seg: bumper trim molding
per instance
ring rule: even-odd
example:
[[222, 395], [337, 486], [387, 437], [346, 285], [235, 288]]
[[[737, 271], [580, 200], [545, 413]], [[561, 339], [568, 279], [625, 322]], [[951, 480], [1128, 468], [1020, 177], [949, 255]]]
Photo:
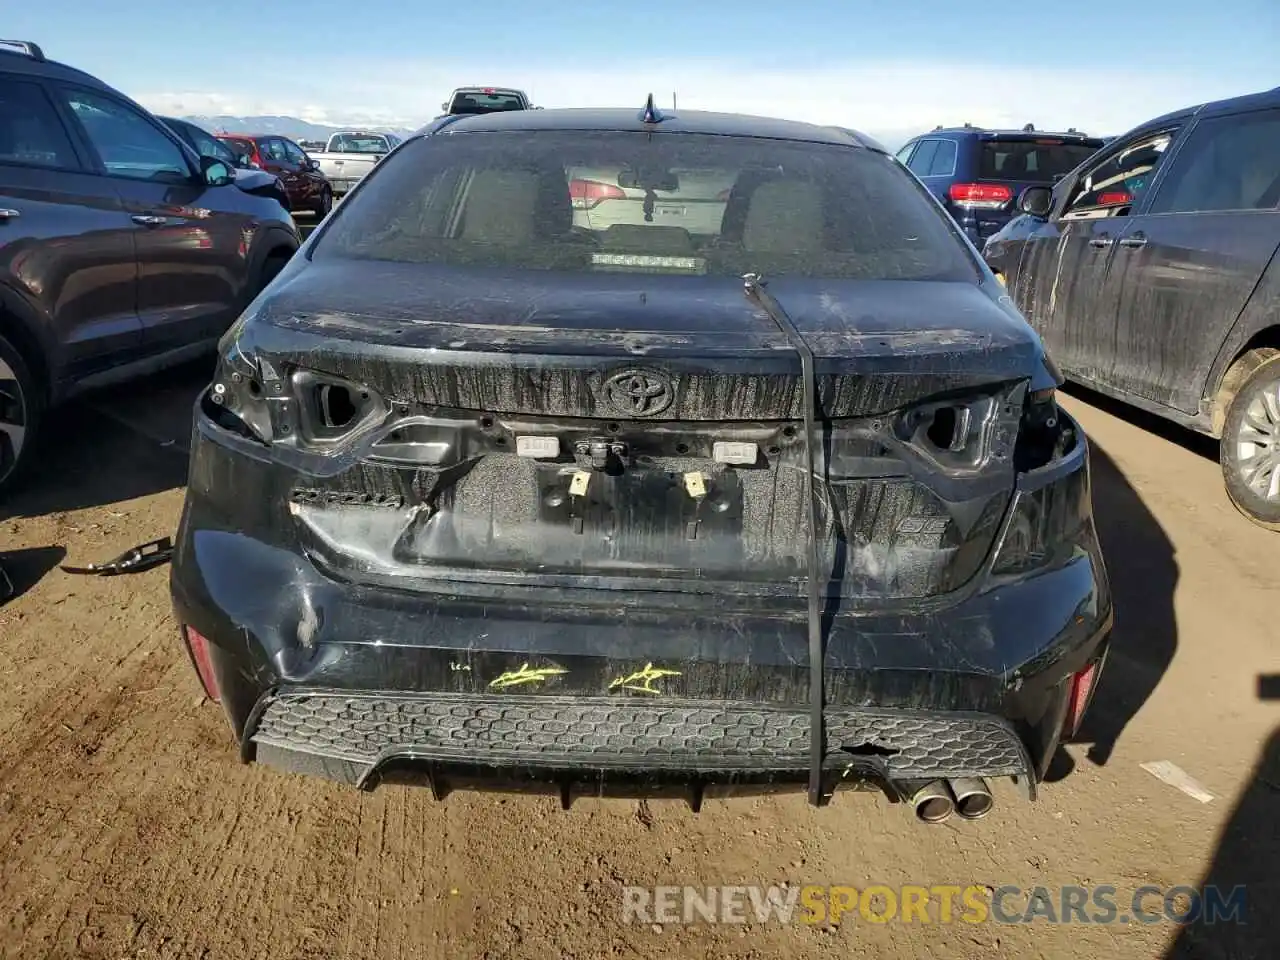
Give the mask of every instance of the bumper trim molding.
[[[267, 764], [320, 775], [368, 790], [388, 763], [406, 761], [418, 764], [469, 764], [495, 771], [566, 771], [591, 778], [651, 772], [677, 775], [695, 782], [771, 773], [802, 779], [811, 772], [809, 711], [746, 702], [565, 697], [546, 695], [411, 694], [285, 689], [262, 696], [244, 733], [243, 748]], [[854, 769], [892, 784], [905, 781], [963, 777], [1016, 777], [1034, 797], [1035, 779], [1029, 753], [1009, 721], [990, 714], [861, 708], [826, 710], [824, 727], [829, 747], [821, 758], [822, 781], [830, 787]]]

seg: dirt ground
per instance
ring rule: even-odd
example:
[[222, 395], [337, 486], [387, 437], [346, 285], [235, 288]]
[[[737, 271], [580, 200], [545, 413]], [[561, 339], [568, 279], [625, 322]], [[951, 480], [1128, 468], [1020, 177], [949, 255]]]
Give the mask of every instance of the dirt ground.
[[[924, 826], [874, 793], [844, 793], [824, 810], [809, 809], [801, 796], [709, 801], [698, 816], [676, 801], [580, 800], [566, 813], [549, 797], [456, 793], [437, 804], [426, 790], [388, 786], [370, 794], [238, 763], [220, 709], [202, 700], [171, 620], [165, 568], [115, 579], [68, 576], [57, 563], [95, 561], [174, 530], [180, 512], [191, 398], [208, 371], [198, 366], [64, 410], [30, 483], [0, 511], [0, 544], [20, 594], [0, 608], [0, 955], [7, 957], [171, 958], [686, 957], [782, 958], [820, 956], [1082, 958], [1275, 956], [1280, 921], [1269, 918], [1280, 887], [1280, 702], [1260, 698], [1259, 675], [1280, 673], [1280, 538], [1249, 525], [1227, 504], [1210, 444], [1091, 397], [1068, 400], [1093, 437], [1096, 506], [1118, 600], [1117, 642], [1090, 719], [1090, 744], [1067, 748], [1035, 806], [998, 784], [996, 811], [985, 821]], [[1140, 885], [1248, 884], [1248, 923], [1184, 932], [1172, 924], [946, 924], [845, 922], [837, 928], [776, 923], [665, 925], [622, 923], [622, 885], [782, 884], [1116, 885], [1120, 901]], [[1175, 762], [1215, 795], [1203, 804], [1139, 768], [1157, 759]]]

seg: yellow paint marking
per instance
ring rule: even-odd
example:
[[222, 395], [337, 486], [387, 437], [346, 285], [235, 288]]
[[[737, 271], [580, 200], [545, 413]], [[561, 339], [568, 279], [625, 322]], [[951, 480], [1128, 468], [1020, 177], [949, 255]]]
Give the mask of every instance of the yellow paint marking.
[[584, 496], [587, 492], [590, 480], [590, 473], [586, 471], [578, 471], [574, 473], [568, 492], [573, 496]]
[[644, 669], [616, 679], [609, 686], [609, 690], [623, 689], [658, 695], [664, 692], [652, 686], [654, 681], [665, 677], [681, 675], [679, 671], [657, 668], [650, 662], [645, 665]]
[[707, 492], [706, 485], [706, 479], [702, 473], [698, 471], [690, 472], [684, 474], [684, 481], [686, 490], [691, 497], [699, 499], [705, 496]]
[[505, 672], [490, 682], [488, 686], [494, 689], [505, 689], [511, 687], [544, 682], [552, 677], [565, 674], [567, 670], [557, 667], [530, 668], [527, 662], [521, 665], [517, 670]]

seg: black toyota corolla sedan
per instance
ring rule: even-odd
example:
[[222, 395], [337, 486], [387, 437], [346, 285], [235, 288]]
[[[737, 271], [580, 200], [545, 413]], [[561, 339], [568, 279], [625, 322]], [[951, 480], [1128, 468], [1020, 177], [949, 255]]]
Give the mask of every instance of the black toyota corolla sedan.
[[930, 195], [874, 142], [845, 130], [731, 115], [644, 110], [547, 110], [437, 119], [368, 175], [225, 336], [214, 380], [197, 402], [191, 474], [171, 578], [182, 638], [208, 696], [224, 706], [243, 758], [370, 787], [391, 777], [446, 788], [503, 785], [586, 793], [681, 790], [696, 807], [705, 793], [806, 785], [811, 802], [822, 805], [840, 784], [877, 786], [930, 821], [989, 812], [992, 780], [1010, 777], [1031, 799], [1056, 747], [1078, 727], [1106, 653], [1113, 609], [1092, 520], [1086, 437], [1054, 400], [1060, 378], [1003, 290]]

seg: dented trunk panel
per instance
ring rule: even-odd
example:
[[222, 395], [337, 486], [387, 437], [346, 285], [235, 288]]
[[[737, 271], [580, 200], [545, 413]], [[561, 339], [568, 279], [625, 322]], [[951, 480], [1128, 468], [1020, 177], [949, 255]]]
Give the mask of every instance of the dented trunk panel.
[[[401, 582], [413, 589], [443, 590], [459, 582], [801, 598], [810, 579], [800, 363], [770, 319], [750, 304], [734, 281], [690, 279], [687, 290], [672, 292], [669, 276], [650, 294], [643, 278], [559, 279], [543, 288], [528, 277], [444, 273], [448, 280], [382, 299], [378, 316], [335, 309], [349, 299], [342, 268], [327, 266], [296, 296], [286, 288], [236, 341], [245, 380], [224, 395], [233, 410], [247, 385], [264, 392], [272, 446], [260, 455], [294, 471], [280, 498], [303, 550], [319, 567], [356, 582]], [[823, 435], [815, 439], [819, 548], [825, 595], [875, 603], [940, 597], [964, 587], [986, 559], [1014, 489], [1013, 451], [1036, 347], [1033, 335], [1017, 316], [973, 284], [786, 282], [772, 287], [817, 356]], [[341, 390], [350, 399], [351, 423], [334, 430], [325, 418], [325, 389]], [[393, 292], [406, 282], [398, 265], [377, 266], [372, 277]], [[693, 291], [707, 329], [692, 328], [686, 318]], [[546, 454], [520, 456], [521, 444], [546, 445]], [[725, 459], [725, 446], [747, 454]], [[268, 480], [231, 483], [234, 490]]]
[[[326, 263], [309, 266], [297, 293], [286, 284], [260, 316], [255, 347], [274, 361], [310, 366], [377, 387], [389, 399], [488, 412], [611, 418], [634, 415], [607, 400], [608, 379], [657, 367], [672, 378], [673, 395], [663, 408], [644, 412], [646, 419], [693, 420], [797, 419], [803, 414], [799, 362], [772, 321], [743, 296], [740, 283], [722, 278], [660, 277], [661, 283], [645, 283], [650, 278], [447, 269], [418, 265]], [[772, 285], [815, 355], [823, 415], [838, 418], [890, 411], [917, 398], [1025, 377], [1038, 355], [1038, 344], [1024, 321], [973, 283], [797, 281], [790, 279]], [[377, 290], [377, 310], [371, 310], [361, 291]]]

